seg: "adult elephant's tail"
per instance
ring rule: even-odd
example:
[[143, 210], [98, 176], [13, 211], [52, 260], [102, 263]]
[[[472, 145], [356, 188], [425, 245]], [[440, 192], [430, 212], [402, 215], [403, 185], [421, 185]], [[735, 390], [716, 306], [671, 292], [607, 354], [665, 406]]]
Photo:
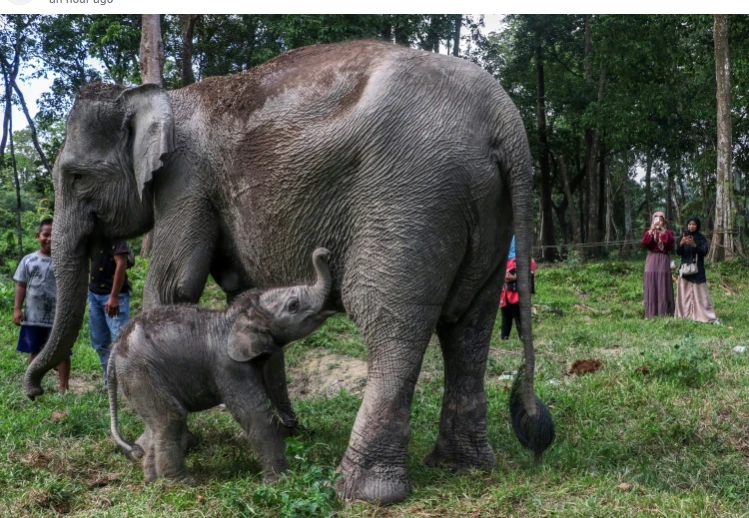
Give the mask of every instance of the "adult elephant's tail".
[[[534, 451], [537, 461], [554, 440], [554, 424], [549, 410], [535, 394], [534, 387], [535, 354], [533, 343], [531, 315], [531, 253], [533, 245], [533, 178], [530, 151], [524, 131], [517, 132], [518, 128], [523, 129], [523, 124], [517, 111], [513, 105], [509, 111], [504, 112], [505, 121], [499, 128], [513, 127], [515, 131], [510, 137], [498, 135], [498, 141], [502, 151], [499, 155], [499, 167], [509, 180], [513, 210], [513, 219], [516, 242], [516, 270], [520, 309], [520, 333], [524, 348], [524, 363], [520, 368], [513, 385], [510, 396], [510, 410], [515, 434], [522, 445]], [[515, 120], [509, 125], [507, 118]], [[505, 101], [512, 104], [508, 97]]]

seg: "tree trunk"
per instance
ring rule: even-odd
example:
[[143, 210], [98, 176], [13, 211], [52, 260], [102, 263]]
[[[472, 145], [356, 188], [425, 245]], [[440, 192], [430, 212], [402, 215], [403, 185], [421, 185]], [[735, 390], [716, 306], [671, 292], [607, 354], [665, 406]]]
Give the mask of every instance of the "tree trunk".
[[[20, 183], [15, 156], [14, 143], [12, 132], [13, 131], [12, 118], [11, 116], [8, 123], [9, 131], [9, 141], [11, 164], [14, 180], [16, 199], [16, 227], [18, 250], [18, 260], [19, 262], [24, 258], [23, 241], [23, 232], [21, 216], [22, 210], [21, 192]], [[6, 84], [6, 95], [10, 95], [10, 85]]]
[[[586, 127], [584, 132], [585, 150], [585, 161], [584, 165], [588, 181], [586, 187], [586, 195], [588, 211], [583, 212], [588, 214], [587, 223], [583, 223], [585, 226], [585, 238], [586, 242], [590, 242], [594, 241], [591, 234], [591, 221], [595, 221], [590, 217], [590, 213], [595, 205], [594, 200], [594, 184], [591, 163], [596, 154], [594, 149], [595, 141], [594, 127]], [[592, 15], [586, 15], [585, 19], [584, 40], [584, 62], [585, 78], [588, 83], [593, 83], [591, 56], [592, 50], [591, 19]], [[585, 216], [583, 216], [583, 222], [585, 222]]]
[[650, 225], [650, 219], [653, 213], [652, 206], [652, 198], [651, 187], [652, 171], [653, 159], [650, 151], [648, 151], [646, 155], [646, 174], [645, 179], [646, 201], [646, 208], [647, 214], [645, 219], [646, 225]]
[[393, 29], [392, 24], [391, 15], [382, 15], [382, 19], [380, 31], [380, 37], [384, 40], [392, 43], [393, 39]]
[[12, 66], [7, 60], [5, 54], [2, 53], [2, 49], [0, 49], [0, 67], [2, 70], [6, 95], [5, 96], [5, 106], [3, 124], [3, 133], [0, 142], [0, 165], [4, 162], [5, 149], [8, 139], [10, 133], [9, 128], [11, 118], [12, 106], [12, 85], [15, 81], [20, 67], [20, 53], [18, 47], [16, 47]]
[[667, 178], [666, 207], [665, 214], [666, 212], [666, 222], [667, 226], [673, 225], [674, 221], [673, 199], [674, 191], [674, 170], [675, 168], [673, 164], [668, 164]]
[[535, 51], [537, 79], [537, 101], [536, 105], [539, 145], [539, 158], [541, 174], [541, 195], [542, 225], [541, 236], [542, 256], [545, 261], [553, 262], [556, 258], [556, 253], [552, 210], [551, 181], [550, 174], [549, 151], [546, 128], [545, 93], [544, 74], [543, 51], [540, 41], [537, 41]]
[[403, 25], [402, 21], [404, 21], [398, 17], [400, 16], [395, 14], [396, 18], [396, 23], [394, 31], [395, 41], [396, 44], [406, 46], [410, 46], [410, 33], [408, 27]]
[[682, 218], [677, 187], [677, 182], [676, 178], [679, 173], [676, 165], [673, 168], [669, 170], [669, 179], [670, 185], [669, 189], [671, 194], [669, 203], [672, 219], [669, 221], [672, 227], [680, 226], [683, 223]]
[[587, 227], [585, 223], [586, 212], [585, 207], [585, 201], [586, 189], [580, 186], [578, 190], [578, 213], [579, 215], [578, 224], [580, 231], [581, 238], [581, 242], [587, 242]]
[[579, 246], [582, 241], [580, 220], [579, 220], [575, 205], [576, 201], [573, 197], [571, 193], [567, 171], [563, 155], [559, 155], [558, 161], [560, 174], [561, 174], [566, 198], [570, 201], [568, 203], [570, 214], [570, 218], [572, 222], [573, 240], [576, 250], [580, 253], [580, 248]]
[[566, 212], [568, 208], [569, 204], [566, 198], [565, 198], [562, 203], [558, 206], [553, 205], [554, 212], [556, 212], [557, 218], [559, 222], [560, 230], [561, 234], [562, 242], [565, 246], [569, 244], [568, 227]]
[[453, 47], [452, 52], [453, 56], [458, 57], [460, 52], [460, 38], [462, 22], [462, 15], [456, 14], [454, 17]]
[[598, 200], [597, 231], [599, 236], [605, 236], [606, 232], [606, 215], [608, 199], [607, 196], [607, 183], [610, 184], [610, 180], [607, 182], [606, 165], [606, 151], [605, 146], [602, 141], [599, 146], [600, 152], [599, 150]]
[[[627, 187], [627, 183], [625, 181], [625, 187], [623, 190], [624, 205], [625, 211], [624, 217], [625, 225], [625, 241], [632, 241], [635, 239], [633, 231], [632, 218], [632, 213], [631, 198], [628, 191]], [[622, 249], [627, 253], [632, 246], [629, 244], [625, 244]]]
[[15, 80], [12, 80], [12, 86], [15, 91], [29, 126], [31, 138], [35, 148], [47, 173], [51, 175], [51, 167], [45, 154], [39, 142], [37, 133], [34, 121], [29, 112], [23, 95]]
[[141, 79], [143, 84], [151, 83], [163, 86], [163, 68], [164, 60], [163, 45], [161, 33], [160, 15], [156, 14], [144, 14], [142, 17], [142, 28], [139, 59], [140, 63]]
[[11, 97], [6, 94], [5, 108], [3, 113], [3, 117], [2, 138], [0, 141], [0, 166], [4, 165], [4, 161], [5, 149], [8, 138], [8, 134], [9, 122], [11, 118], [12, 114], [12, 108]]
[[428, 39], [427, 43], [429, 47], [427, 50], [429, 50], [435, 53], [439, 53], [439, 47], [440, 43], [439, 34], [439, 15], [431, 15], [431, 19], [429, 28], [428, 33]]
[[[589, 133], [586, 129], [586, 147], [589, 147], [589, 151], [588, 160], [586, 166], [586, 173], [588, 176], [589, 200], [588, 213], [589, 217], [588, 222], [588, 242], [595, 243], [600, 239], [598, 219], [599, 208], [597, 195], [604, 196], [604, 192], [597, 192], [600, 188], [600, 182], [595, 173], [600, 138], [596, 128], [591, 128]], [[606, 79], [606, 70], [604, 67], [600, 72], [597, 98], [599, 105], [602, 103]], [[594, 256], [598, 254], [597, 246], [589, 249], [591, 255]]]
[[705, 220], [703, 226], [705, 233], [710, 233], [713, 229], [711, 213], [710, 200], [707, 178], [707, 170], [703, 165], [700, 169], [700, 180], [702, 200], [703, 208], [701, 213], [705, 215]]
[[592, 15], [585, 15], [584, 38], [584, 67], [586, 79], [592, 83], [593, 80], [591, 56], [592, 50], [592, 34], [591, 25]]
[[613, 211], [613, 188], [611, 178], [609, 181], [605, 183], [605, 241], [608, 243], [612, 241], [613, 234], [615, 230], [615, 227]]
[[[164, 59], [160, 20], [160, 15], [144, 14], [142, 18], [142, 28], [140, 50], [140, 66], [142, 83], [163, 86], [163, 69]], [[152, 246], [152, 231], [144, 236], [140, 252], [141, 257], [148, 257]], [[188, 63], [192, 75], [191, 57]], [[183, 57], [183, 73], [185, 72], [185, 62]], [[195, 21], [192, 21], [191, 31], [194, 27]], [[184, 51], [184, 38], [182, 51]]]
[[181, 65], [181, 80], [183, 87], [194, 83], [195, 79], [192, 66], [192, 43], [195, 25], [199, 15], [191, 14], [183, 14], [179, 16], [181, 39], [180, 57]]
[[709, 255], [709, 261], [720, 261], [726, 258], [730, 258], [740, 253], [740, 247], [738, 237], [733, 234], [734, 228], [733, 187], [731, 168], [732, 139], [731, 116], [730, 66], [728, 42], [728, 15], [714, 15], [714, 34], [717, 92], [717, 127], [718, 131], [716, 201], [714, 222], [715, 228]]

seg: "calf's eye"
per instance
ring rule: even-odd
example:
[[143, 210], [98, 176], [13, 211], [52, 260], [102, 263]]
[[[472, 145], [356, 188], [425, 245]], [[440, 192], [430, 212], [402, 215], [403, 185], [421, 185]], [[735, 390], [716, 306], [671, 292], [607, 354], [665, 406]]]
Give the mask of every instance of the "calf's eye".
[[289, 302], [287, 310], [291, 313], [295, 313], [299, 310], [299, 306], [300, 306], [299, 302], [297, 299], [293, 299]]

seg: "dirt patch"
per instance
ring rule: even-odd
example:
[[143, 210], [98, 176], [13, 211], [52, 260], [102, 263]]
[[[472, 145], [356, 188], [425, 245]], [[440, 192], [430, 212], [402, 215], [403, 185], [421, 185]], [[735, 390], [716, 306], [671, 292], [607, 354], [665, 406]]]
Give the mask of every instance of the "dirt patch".
[[25, 503], [20, 508], [29, 510], [42, 509], [47, 513], [53, 513], [59, 515], [65, 515], [71, 513], [71, 495], [66, 493], [52, 494], [48, 491], [36, 489], [32, 489], [29, 493]]
[[610, 348], [599, 348], [595, 349], [595, 352], [602, 355], [618, 356], [622, 355], [629, 350], [626, 348], [622, 348], [619, 344], [615, 344]]
[[55, 469], [58, 460], [40, 450], [33, 450], [23, 454], [15, 452], [11, 452], [9, 455], [9, 460], [26, 464], [36, 469], [44, 468], [51, 469], [54, 471], [59, 471], [59, 469]]
[[79, 378], [70, 378], [68, 383], [69, 391], [75, 394], [79, 395], [88, 392], [93, 391], [97, 389], [99, 385], [91, 381]]
[[367, 371], [366, 361], [334, 353], [319, 351], [311, 351], [300, 361], [299, 366], [288, 369], [292, 381], [288, 385], [292, 399], [299, 397], [310, 397], [323, 395], [329, 397], [333, 395], [340, 390], [344, 389], [356, 395], [361, 395], [366, 381]]
[[84, 474], [83, 481], [91, 488], [98, 488], [107, 486], [120, 480], [120, 475], [116, 473], [96, 471], [92, 470]]
[[569, 370], [569, 374], [574, 375], [578, 375], [591, 374], [596, 372], [602, 369], [603, 365], [599, 360], [591, 359], [587, 359], [583, 360], [578, 360], [574, 362], [571, 366]]
[[53, 411], [50, 416], [50, 421], [55, 422], [63, 421], [64, 420], [68, 417], [68, 413], [67, 412], [59, 411]]

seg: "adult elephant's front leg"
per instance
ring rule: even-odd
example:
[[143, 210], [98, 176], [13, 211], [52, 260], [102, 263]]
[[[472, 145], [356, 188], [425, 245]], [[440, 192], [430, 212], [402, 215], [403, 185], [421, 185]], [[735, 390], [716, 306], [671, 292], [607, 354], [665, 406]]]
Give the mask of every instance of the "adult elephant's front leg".
[[156, 305], [180, 303], [197, 303], [204, 289], [208, 277], [217, 240], [218, 227], [212, 215], [206, 212], [187, 214], [183, 212], [158, 220], [154, 230], [153, 245], [149, 267], [144, 289], [143, 302], [144, 310]]
[[342, 476], [336, 484], [337, 493], [344, 499], [358, 499], [386, 504], [402, 501], [409, 493], [409, 483], [406, 469], [408, 444], [410, 433], [410, 413], [414, 390], [424, 354], [439, 313], [439, 306], [433, 305], [381, 303], [371, 308], [374, 317], [365, 314], [356, 319], [362, 330], [368, 349], [368, 372], [365, 393], [352, 433], [349, 446], [339, 468]]
[[[199, 214], [183, 214], [157, 221], [154, 231], [151, 258], [144, 288], [143, 305], [144, 310], [157, 305], [180, 303], [197, 303], [205, 287], [216, 242], [217, 226], [210, 215], [204, 212]], [[198, 444], [198, 437], [184, 427], [181, 432], [181, 448], [184, 453]], [[152, 443], [150, 460], [153, 468], [155, 461]]]

